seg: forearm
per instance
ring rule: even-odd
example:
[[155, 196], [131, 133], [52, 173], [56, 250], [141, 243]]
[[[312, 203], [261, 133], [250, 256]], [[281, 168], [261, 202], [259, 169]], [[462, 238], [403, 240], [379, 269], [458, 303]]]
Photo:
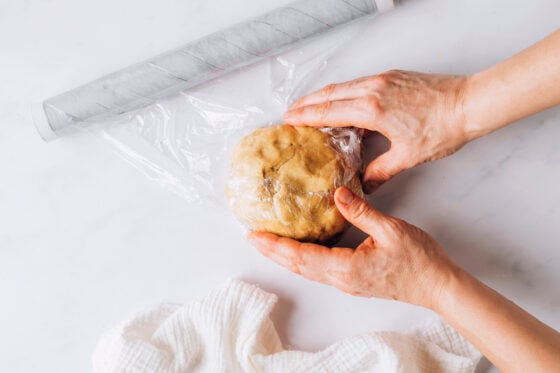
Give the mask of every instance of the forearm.
[[507, 372], [520, 371], [518, 372], [553, 371], [560, 366], [560, 334], [544, 324], [510, 301], [460, 269], [453, 269], [451, 274], [446, 278], [446, 285], [434, 307], [435, 311], [441, 314], [446, 321], [470, 341], [494, 364], [502, 371]]
[[543, 40], [514, 56], [500, 63], [470, 77], [465, 90], [464, 105], [467, 135], [471, 139], [477, 138], [522, 118], [560, 104], [560, 29]]

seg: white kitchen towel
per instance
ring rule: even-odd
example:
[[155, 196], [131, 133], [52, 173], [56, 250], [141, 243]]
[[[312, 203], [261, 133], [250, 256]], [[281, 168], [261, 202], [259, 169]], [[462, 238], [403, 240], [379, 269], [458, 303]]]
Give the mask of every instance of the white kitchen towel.
[[331, 372], [473, 372], [481, 356], [477, 350], [454, 330], [439, 320], [407, 334], [395, 332], [376, 332], [350, 337], [317, 352], [288, 350], [284, 348], [269, 316], [277, 297], [254, 286], [237, 280], [230, 280], [225, 286], [213, 291], [201, 300], [184, 305], [161, 304], [118, 325], [101, 338], [93, 356], [94, 371], [98, 373], [123, 372]]

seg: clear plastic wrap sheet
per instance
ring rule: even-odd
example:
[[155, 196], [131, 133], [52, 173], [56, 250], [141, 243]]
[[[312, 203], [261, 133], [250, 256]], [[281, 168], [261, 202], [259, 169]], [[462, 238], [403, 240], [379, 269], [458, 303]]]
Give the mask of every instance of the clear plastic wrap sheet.
[[[358, 21], [303, 44], [297, 48], [207, 83], [118, 118], [99, 122], [75, 125], [100, 137], [115, 147], [116, 151], [148, 177], [191, 203], [209, 202], [223, 206], [226, 202], [224, 188], [228, 178], [231, 153], [236, 144], [246, 135], [259, 127], [282, 123], [281, 116], [290, 104], [300, 96], [316, 88], [312, 83], [325, 68], [328, 60], [338, 48], [353, 38], [364, 25], [364, 21]], [[338, 143], [339, 150], [347, 154], [348, 166], [355, 168], [360, 162], [356, 148], [360, 141], [348, 142], [348, 131], [342, 136], [332, 136]], [[359, 132], [354, 132], [353, 140], [359, 138]]]

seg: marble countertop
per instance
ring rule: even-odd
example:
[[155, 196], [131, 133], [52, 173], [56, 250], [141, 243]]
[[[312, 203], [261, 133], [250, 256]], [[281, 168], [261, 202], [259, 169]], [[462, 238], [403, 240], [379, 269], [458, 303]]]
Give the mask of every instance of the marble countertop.
[[[346, 336], [376, 330], [403, 330], [433, 315], [429, 311], [399, 302], [351, 297], [332, 288], [304, 280], [269, 262], [249, 245], [228, 212], [190, 205], [146, 178], [112, 152], [108, 146], [83, 133], [44, 144], [33, 127], [29, 118], [32, 105], [51, 95], [287, 2], [250, 0], [132, 1], [28, 1], [0, 3], [0, 258], [0, 352], [0, 371], [43, 372], [90, 371], [90, 355], [101, 332], [133, 312], [163, 300], [183, 302], [202, 296], [231, 276], [255, 283], [281, 297], [272, 317], [285, 343], [300, 349], [317, 350]], [[451, 157], [407, 171], [382, 187], [370, 200], [384, 211], [407, 220], [432, 233], [460, 265], [553, 327], [560, 328], [560, 253], [557, 237], [560, 233], [560, 107], [526, 119], [470, 144]], [[410, 0], [370, 23], [365, 31], [331, 61], [323, 82], [346, 80], [395, 68], [448, 73], [471, 73], [502, 60], [559, 28], [560, 3], [556, 0], [523, 1], [483, 1]], [[487, 362], [479, 370], [489, 370]]]

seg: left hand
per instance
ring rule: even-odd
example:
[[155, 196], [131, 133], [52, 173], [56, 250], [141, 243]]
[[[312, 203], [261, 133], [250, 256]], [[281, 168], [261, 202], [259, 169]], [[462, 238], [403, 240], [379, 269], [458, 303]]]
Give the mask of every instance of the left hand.
[[463, 107], [469, 81], [467, 77], [430, 74], [405, 71], [391, 70], [382, 74], [366, 77], [343, 83], [329, 85], [322, 89], [301, 98], [284, 115], [285, 122], [292, 125], [341, 127], [352, 126], [381, 133], [391, 141], [391, 149], [373, 160], [365, 169], [363, 178], [365, 193], [371, 193], [380, 185], [400, 172], [425, 162], [451, 155], [474, 137], [466, 129], [467, 117]]
[[434, 307], [448, 276], [456, 268], [437, 242], [430, 236], [420, 229], [394, 217], [387, 216], [373, 208], [345, 187], [340, 187], [335, 194], [335, 202], [342, 215], [349, 221], [362, 230], [371, 235], [355, 249], [335, 247], [331, 248], [311, 243], [304, 243], [263, 232], [253, 232], [247, 237], [263, 254], [284, 267], [311, 280], [317, 281], [334, 286], [347, 293], [367, 297], [377, 297], [393, 299], [415, 304], [430, 308]]

